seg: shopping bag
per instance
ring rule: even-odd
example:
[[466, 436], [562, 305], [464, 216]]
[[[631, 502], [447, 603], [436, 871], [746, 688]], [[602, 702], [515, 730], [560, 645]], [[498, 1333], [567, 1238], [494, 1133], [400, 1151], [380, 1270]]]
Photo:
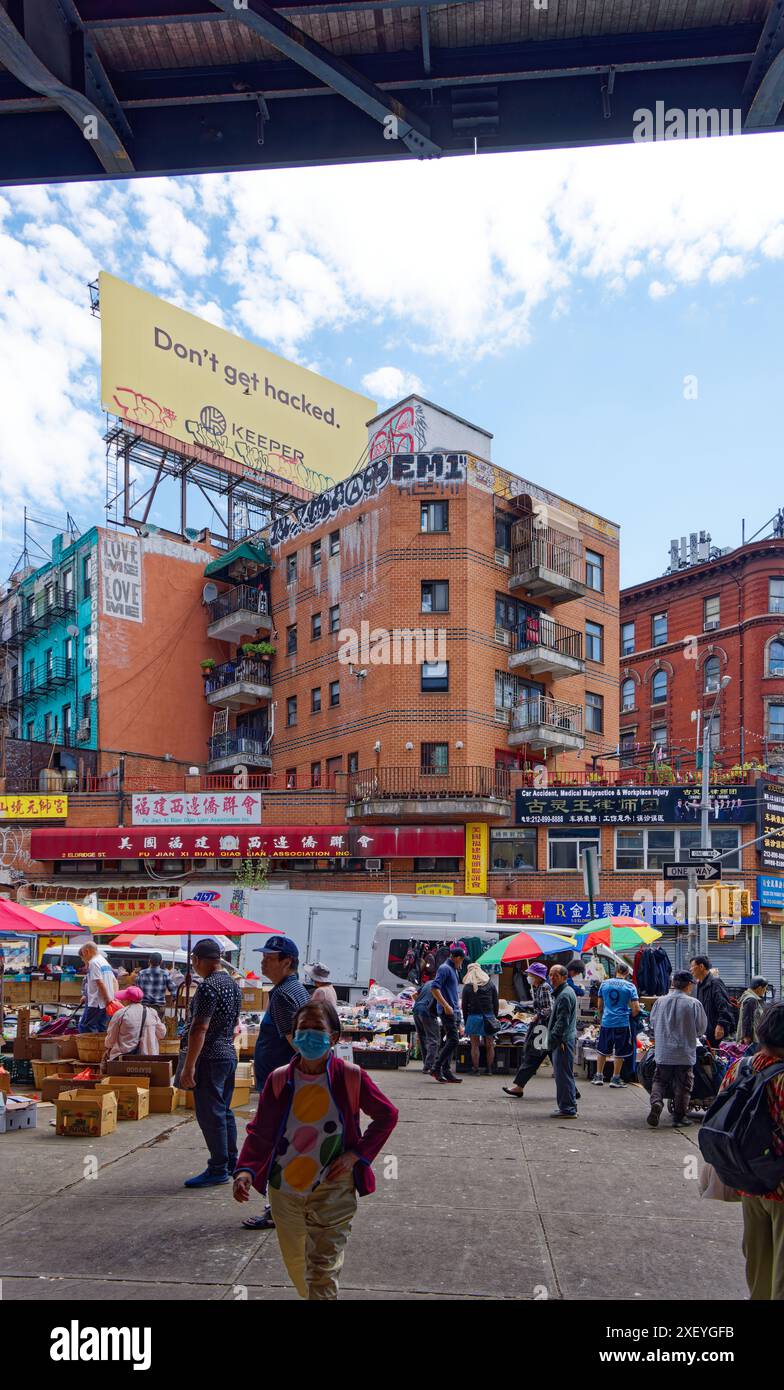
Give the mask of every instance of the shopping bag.
[[721, 1180], [712, 1165], [703, 1161], [698, 1175], [698, 1181], [701, 1197], [726, 1202], [740, 1202], [740, 1194]]

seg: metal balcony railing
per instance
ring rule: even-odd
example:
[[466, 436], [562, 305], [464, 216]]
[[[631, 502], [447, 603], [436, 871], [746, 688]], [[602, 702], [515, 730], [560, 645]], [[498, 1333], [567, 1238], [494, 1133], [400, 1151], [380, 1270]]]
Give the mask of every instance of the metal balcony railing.
[[23, 699], [32, 698], [43, 694], [52, 689], [61, 687], [73, 678], [74, 670], [73, 661], [58, 658], [41, 664], [32, 671], [25, 671], [21, 685]]
[[263, 590], [247, 585], [240, 585], [221, 594], [217, 598], [207, 605], [210, 624], [233, 613], [244, 611], [266, 615], [269, 610], [267, 593]]
[[210, 762], [226, 757], [269, 757], [271, 737], [268, 733], [261, 732], [257, 735], [250, 735], [233, 732], [216, 735], [210, 737], [208, 745]]
[[75, 612], [75, 604], [73, 592], [67, 593], [55, 585], [50, 594], [46, 592], [36, 595], [31, 606], [31, 612], [29, 616], [36, 631], [43, 631], [56, 621], [67, 617]]
[[531, 696], [524, 699], [512, 709], [512, 728], [519, 730], [540, 726], [544, 726], [577, 735], [583, 735], [583, 711], [582, 707], [553, 699], [547, 696]]
[[270, 663], [249, 658], [238, 661], [230, 661], [214, 668], [209, 674], [205, 682], [205, 694], [209, 695], [218, 690], [240, 683], [252, 684], [269, 687], [271, 683], [271, 668]]
[[576, 660], [582, 660], [583, 652], [583, 637], [581, 633], [566, 626], [545, 615], [541, 614], [526, 618], [518, 629], [511, 632], [511, 652], [520, 652], [539, 646]]
[[450, 768], [426, 767], [385, 767], [348, 774], [348, 801], [366, 801], [381, 798], [439, 799], [450, 798], [485, 798], [508, 799], [510, 795], [510, 774], [508, 769], [469, 765]]
[[512, 529], [512, 574], [522, 574], [535, 567], [543, 567], [569, 580], [584, 582], [584, 548], [579, 538], [548, 526], [536, 526], [534, 518], [527, 517], [515, 523]]

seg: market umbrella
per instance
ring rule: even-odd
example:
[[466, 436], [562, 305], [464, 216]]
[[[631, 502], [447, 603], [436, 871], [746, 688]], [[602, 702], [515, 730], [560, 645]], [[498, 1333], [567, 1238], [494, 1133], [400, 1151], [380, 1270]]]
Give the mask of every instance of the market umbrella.
[[478, 959], [478, 964], [507, 964], [543, 955], [563, 952], [568, 949], [575, 949], [575, 936], [536, 929], [532, 927], [507, 937], [502, 938], [484, 952]]
[[599, 945], [609, 946], [614, 951], [628, 950], [651, 944], [662, 937], [663, 933], [637, 918], [625, 917], [607, 917], [587, 923], [585, 927], [576, 932], [577, 949], [583, 954]]
[[[99, 910], [80, 903], [64, 901], [41, 903], [31, 907], [32, 911], [72, 927], [86, 928], [94, 931], [118, 926], [121, 920]], [[48, 928], [52, 934], [59, 934], [59, 929]]]
[[[83, 933], [84, 927], [76, 925], [70, 925], [60, 922], [54, 931], [52, 922], [45, 919], [39, 910], [3, 897], [0, 901], [0, 930], [11, 930], [33, 937], [44, 934], [48, 936], [55, 935], [62, 936]], [[34, 956], [31, 948], [30, 989], [30, 1004], [32, 1004], [32, 981]]]

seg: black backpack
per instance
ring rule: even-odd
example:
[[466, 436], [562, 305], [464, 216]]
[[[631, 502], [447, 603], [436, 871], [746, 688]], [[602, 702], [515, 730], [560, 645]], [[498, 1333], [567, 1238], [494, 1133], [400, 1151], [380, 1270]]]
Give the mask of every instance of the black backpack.
[[773, 1063], [756, 1072], [752, 1070], [752, 1057], [744, 1057], [740, 1063], [735, 1081], [725, 1090], [720, 1092], [705, 1114], [698, 1137], [698, 1142], [703, 1158], [712, 1165], [721, 1181], [732, 1187], [752, 1195], [765, 1195], [774, 1191], [784, 1179], [784, 1155], [777, 1155], [772, 1147], [773, 1125], [767, 1098], [767, 1082], [784, 1072], [784, 1062]]

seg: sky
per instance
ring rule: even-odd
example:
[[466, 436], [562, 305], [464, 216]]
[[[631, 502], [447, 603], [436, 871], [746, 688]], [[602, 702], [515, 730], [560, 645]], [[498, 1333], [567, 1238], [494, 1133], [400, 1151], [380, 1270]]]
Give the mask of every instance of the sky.
[[414, 390], [493, 432], [493, 461], [621, 524], [622, 583], [637, 583], [665, 571], [671, 537], [706, 529], [718, 547], [740, 544], [742, 519], [749, 537], [784, 504], [784, 471], [781, 464], [782, 326], [784, 322], [784, 137], [775, 134], [386, 164], [0, 189], [0, 579], [9, 574], [21, 549], [22, 511], [60, 521], [69, 510], [83, 531], [104, 518], [104, 418], [99, 405], [99, 324], [89, 310], [88, 282], [107, 270], [387, 405]]

